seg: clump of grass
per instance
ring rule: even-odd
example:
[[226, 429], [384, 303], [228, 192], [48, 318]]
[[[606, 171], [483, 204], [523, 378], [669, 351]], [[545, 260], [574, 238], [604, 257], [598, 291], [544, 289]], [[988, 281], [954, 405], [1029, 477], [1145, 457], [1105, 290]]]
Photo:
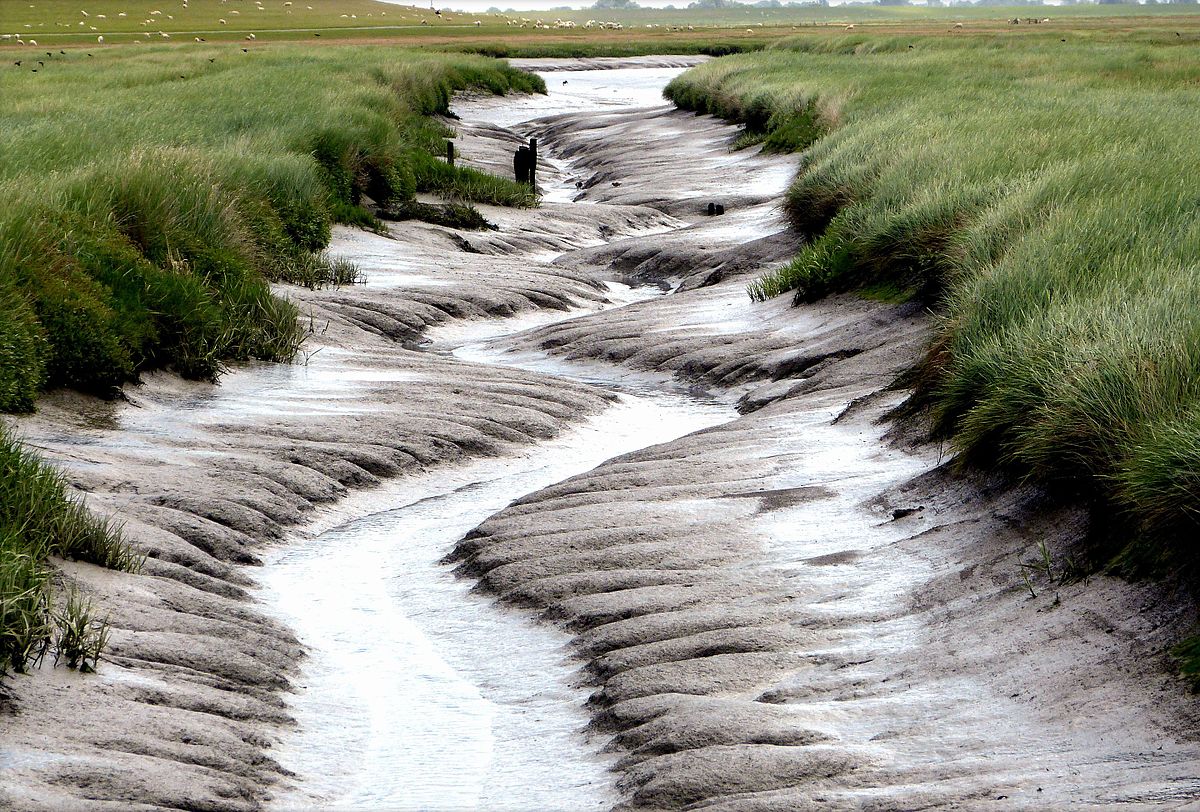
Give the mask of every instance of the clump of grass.
[[384, 215], [388, 220], [399, 221], [414, 219], [437, 225], [466, 230], [494, 230], [498, 227], [486, 219], [473, 205], [452, 202], [443, 204], [428, 204], [415, 201], [406, 201], [387, 210]]
[[64, 661], [69, 669], [89, 673], [95, 671], [102, 653], [107, 645], [109, 634], [109, 622], [107, 617], [97, 618], [91, 600], [82, 595], [75, 585], [68, 587], [63, 606], [53, 614], [55, 633], [52, 648], [55, 666]]
[[1145, 32], [1064, 38], [1056, 32], [1021, 36], [895, 37], [870, 35], [801, 37], [760, 53], [735, 56], [696, 68], [673, 81], [670, 95], [683, 106], [736, 118], [764, 131], [796, 110], [812, 111], [823, 135], [796, 141], [805, 154], [796, 180], [787, 193], [786, 210], [810, 242], [789, 265], [752, 283], [748, 293], [758, 299], [790, 292], [799, 303], [842, 291], [884, 292], [925, 302], [938, 313], [938, 333], [922, 366], [918, 395], [931, 408], [938, 434], [951, 439], [963, 459], [1088, 495], [1117, 539], [1108, 562], [1126, 572], [1162, 572], [1200, 563], [1191, 540], [1200, 528], [1200, 299], [1200, 229], [1196, 228], [1194, 192], [1187, 171], [1200, 157], [1194, 136], [1200, 117], [1185, 101], [1200, 76], [1187, 46]]
[[20, 552], [12, 540], [0, 539], [0, 678], [12, 671], [20, 673], [41, 661], [49, 647], [53, 629], [49, 600], [49, 577], [45, 568], [28, 553]]
[[51, 556], [83, 561], [123, 571], [138, 571], [144, 559], [125, 542], [118, 527], [91, 515], [80, 503], [67, 495], [64, 477], [24, 448], [0, 425], [0, 675], [10, 670], [21, 672], [46, 654], [54, 624], [50, 606], [50, 571], [46, 561]]

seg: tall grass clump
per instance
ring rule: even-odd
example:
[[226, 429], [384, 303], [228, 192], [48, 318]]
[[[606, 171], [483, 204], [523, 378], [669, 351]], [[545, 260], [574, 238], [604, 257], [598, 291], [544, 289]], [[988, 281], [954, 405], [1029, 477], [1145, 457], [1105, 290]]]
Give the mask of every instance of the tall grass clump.
[[921, 367], [918, 397], [933, 413], [937, 432], [952, 439], [963, 460], [1001, 468], [1083, 496], [1097, 508], [1109, 533], [1100, 555], [1122, 571], [1145, 573], [1198, 564], [1193, 540], [1200, 527], [1200, 318], [1199, 113], [1191, 101], [1200, 73], [1192, 48], [1169, 34], [1064, 36], [1051, 35], [934, 37], [831, 36], [798, 38], [760, 53], [735, 56], [699, 67], [674, 80], [667, 93], [683, 106], [740, 120], [767, 133], [811, 109], [822, 133], [802, 149], [799, 174], [787, 194], [786, 210], [809, 241], [792, 263], [750, 285], [756, 300], [789, 292], [800, 303], [841, 291], [885, 290], [930, 304], [937, 314], [937, 334]]
[[143, 559], [129, 548], [117, 527], [90, 514], [79, 502], [67, 496], [64, 477], [17, 443], [16, 439], [0, 424], [0, 676], [11, 671], [21, 672], [44, 655], [51, 643], [55, 625], [50, 596], [50, 570], [45, 560], [52, 556], [88, 562], [123, 571], [137, 571]]

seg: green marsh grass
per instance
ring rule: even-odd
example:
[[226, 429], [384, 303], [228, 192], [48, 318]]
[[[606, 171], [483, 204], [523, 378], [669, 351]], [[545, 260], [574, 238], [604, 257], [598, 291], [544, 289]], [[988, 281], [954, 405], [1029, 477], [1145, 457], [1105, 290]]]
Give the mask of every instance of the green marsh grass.
[[143, 559], [123, 540], [119, 526], [93, 516], [79, 502], [68, 496], [64, 477], [25, 448], [0, 424], [0, 676], [11, 671], [21, 672], [41, 659], [51, 645], [55, 621], [51, 605], [51, 571], [46, 560], [51, 556], [88, 562], [123, 571], [138, 571]]
[[446, 111], [452, 92], [472, 86], [497, 93], [542, 90], [541, 81], [492, 60], [462, 55], [419, 54], [384, 48], [270, 48], [248, 54], [229, 48], [147, 48], [60, 61], [36, 75], [21, 71], [0, 73], [0, 93], [7, 100], [0, 127], [0, 294], [4, 302], [5, 337], [0, 342], [0, 410], [28, 410], [41, 387], [67, 385], [103, 395], [147, 368], [169, 367], [188, 377], [214, 379], [226, 362], [251, 359], [284, 360], [292, 356], [301, 338], [293, 306], [270, 295], [268, 280], [310, 285], [350, 282], [354, 274], [322, 256], [332, 220], [373, 221], [362, 205], [366, 197], [382, 205], [411, 199], [418, 190], [436, 190], [463, 199], [521, 206], [536, 203], [524, 186], [437, 162], [447, 130], [428, 116]]
[[1138, 30], [1131, 33], [1054, 31], [1016, 36], [805, 36], [760, 52], [729, 57], [698, 67], [672, 82], [667, 94], [682, 106], [752, 123], [767, 138], [812, 111], [818, 133], [794, 144], [802, 153], [799, 174], [787, 194], [786, 209], [810, 241], [790, 265], [750, 285], [755, 299], [789, 293], [802, 302], [849, 290], [883, 291], [928, 303], [938, 315], [937, 335], [921, 367], [918, 398], [932, 409], [938, 432], [952, 439], [964, 460], [1001, 468], [1083, 494], [1120, 528], [1111, 563], [1129, 571], [1152, 572], [1197, 563], [1193, 540], [1200, 526], [1200, 160], [1195, 89], [1200, 82], [1200, 48], [1172, 31]]

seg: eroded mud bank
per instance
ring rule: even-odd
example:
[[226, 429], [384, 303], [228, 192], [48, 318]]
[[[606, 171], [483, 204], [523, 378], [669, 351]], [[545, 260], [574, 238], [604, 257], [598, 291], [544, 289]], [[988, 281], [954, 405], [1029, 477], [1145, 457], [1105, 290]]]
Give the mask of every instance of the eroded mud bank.
[[[575, 681], [591, 693], [592, 730], [617, 759], [619, 803], [637, 808], [776, 809], [1056, 808], [1066, 806], [1181, 807], [1200, 792], [1200, 752], [1191, 702], [1165, 669], [1162, 648], [1190, 618], [1160, 589], [1097, 576], [1074, 584], [1023, 583], [1017, 561], [1043, 539], [1060, 560], [1082, 534], [1083, 516], [1032, 491], [947, 473], [935, 448], [893, 442], [881, 417], [903, 395], [887, 389], [928, 338], [921, 312], [845, 298], [801, 309], [746, 299], [744, 283], [796, 248], [774, 208], [795, 162], [728, 150], [732, 128], [666, 108], [629, 109], [646, 90], [610, 71], [604, 78], [568, 71], [550, 78], [551, 89], [632, 86], [624, 106], [521, 123], [556, 111], [553, 101], [476, 100], [458, 106], [461, 155], [480, 166], [507, 172], [514, 143], [537, 134], [545, 157], [540, 177], [552, 201], [530, 213], [486, 209], [499, 231], [467, 234], [412, 223], [393, 228], [394, 240], [343, 230], [334, 248], [361, 262], [371, 279], [365, 287], [320, 292], [288, 291], [312, 317], [306, 365], [238, 370], [215, 390], [154, 376], [123, 405], [58, 395], [18, 426], [99, 509], [126, 519], [129, 535], [152, 555], [140, 577], [67, 565], [115, 620], [111, 662], [92, 678], [52, 671], [13, 683], [15, 713], [0, 724], [3, 805], [19, 808], [71, 807], [257, 809], [274, 797], [324, 797], [305, 775], [289, 777], [275, 756], [293, 718], [284, 694], [303, 679], [296, 629], [254, 602], [247, 567], [289, 548], [277, 543], [300, 521], [372, 513], [358, 498], [330, 509], [353, 489], [440, 475], [478, 458], [510, 459], [610, 412], [617, 387], [700, 386], [739, 409], [739, 419], [632, 452], [544, 487], [525, 479], [526, 495], [471, 528], [448, 523], [442, 540], [464, 582], [450, 596], [476, 585], [558, 627], [582, 664]], [[499, 316], [536, 329], [487, 341], [473, 327]], [[677, 292], [647, 299], [611, 281], [649, 282]], [[414, 566], [436, 571], [431, 546]], [[725, 217], [703, 216], [711, 201], [725, 204]]]

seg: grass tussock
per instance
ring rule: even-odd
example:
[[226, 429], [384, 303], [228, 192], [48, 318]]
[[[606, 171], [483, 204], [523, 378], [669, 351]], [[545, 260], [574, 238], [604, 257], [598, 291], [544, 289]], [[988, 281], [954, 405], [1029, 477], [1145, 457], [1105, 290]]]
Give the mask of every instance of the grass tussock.
[[939, 332], [922, 367], [920, 396], [931, 406], [939, 433], [951, 438], [964, 458], [1083, 493], [1119, 523], [1113, 565], [1146, 573], [1197, 562], [1192, 540], [1200, 528], [1200, 233], [1196, 187], [1198, 112], [1190, 101], [1200, 77], [1194, 46], [1169, 33], [1060, 35], [941, 37], [826, 36], [798, 38], [761, 53], [735, 56], [699, 67], [674, 81], [668, 93], [681, 105], [737, 119], [769, 134], [812, 112], [820, 137], [795, 141], [804, 150], [800, 172], [787, 195], [786, 210], [812, 241], [788, 266], [755, 282], [749, 291], [756, 300], [791, 291], [799, 302], [850, 289], [925, 301], [937, 308]]
[[[55, 640], [56, 629], [61, 626], [51, 602], [51, 571], [46, 561], [51, 556], [88, 562], [122, 571], [137, 571], [143, 559], [124, 542], [119, 528], [90, 514], [80, 503], [67, 495], [64, 477], [24, 448], [0, 425], [0, 676], [11, 671], [21, 672], [41, 659]], [[77, 621], [81, 612], [67, 612]]]

